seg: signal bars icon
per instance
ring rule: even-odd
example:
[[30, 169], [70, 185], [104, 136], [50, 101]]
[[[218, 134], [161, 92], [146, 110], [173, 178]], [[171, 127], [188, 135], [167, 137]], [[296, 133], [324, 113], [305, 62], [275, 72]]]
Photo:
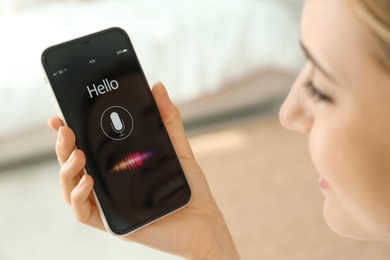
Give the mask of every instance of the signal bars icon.
[[59, 70], [54, 73], [53, 72], [53, 77], [58, 76], [56, 75], [62, 74], [66, 72], [67, 72], [67, 68], [65, 68], [60, 70]]

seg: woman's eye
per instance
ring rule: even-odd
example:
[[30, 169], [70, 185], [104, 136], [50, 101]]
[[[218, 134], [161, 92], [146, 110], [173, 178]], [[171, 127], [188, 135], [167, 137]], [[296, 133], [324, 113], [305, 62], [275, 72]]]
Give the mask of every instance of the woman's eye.
[[304, 85], [311, 97], [315, 98], [320, 101], [323, 101], [332, 102], [332, 99], [328, 96], [320, 91], [315, 85], [313, 81], [314, 80], [308, 80], [304, 82]]

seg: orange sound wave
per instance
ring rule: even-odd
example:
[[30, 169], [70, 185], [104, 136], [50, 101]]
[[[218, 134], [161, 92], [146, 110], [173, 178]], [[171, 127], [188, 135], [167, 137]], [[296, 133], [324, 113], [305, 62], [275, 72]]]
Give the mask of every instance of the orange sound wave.
[[146, 160], [152, 156], [154, 152], [150, 151], [148, 152], [138, 152], [130, 153], [124, 156], [124, 158], [111, 168], [110, 173], [114, 173], [122, 171], [130, 170], [130, 171], [139, 169], [145, 162]]

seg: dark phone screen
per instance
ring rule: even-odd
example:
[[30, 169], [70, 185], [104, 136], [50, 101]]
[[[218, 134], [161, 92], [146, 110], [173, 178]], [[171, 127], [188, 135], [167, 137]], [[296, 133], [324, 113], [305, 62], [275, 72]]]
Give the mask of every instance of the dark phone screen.
[[160, 116], [141, 68], [127, 34], [119, 28], [114, 28], [46, 49], [42, 57], [43, 65], [48, 76], [58, 103], [68, 125], [75, 133], [77, 146], [85, 153], [87, 160], [86, 170], [93, 177], [95, 184], [94, 188], [110, 229], [117, 234], [125, 234], [187, 204], [191, 196], [190, 189]]

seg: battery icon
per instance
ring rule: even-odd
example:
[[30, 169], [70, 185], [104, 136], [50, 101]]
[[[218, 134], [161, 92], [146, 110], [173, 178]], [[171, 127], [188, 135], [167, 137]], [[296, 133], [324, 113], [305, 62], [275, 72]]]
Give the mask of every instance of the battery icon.
[[128, 51], [126, 50], [128, 49], [123, 49], [122, 51], [123, 53]]

